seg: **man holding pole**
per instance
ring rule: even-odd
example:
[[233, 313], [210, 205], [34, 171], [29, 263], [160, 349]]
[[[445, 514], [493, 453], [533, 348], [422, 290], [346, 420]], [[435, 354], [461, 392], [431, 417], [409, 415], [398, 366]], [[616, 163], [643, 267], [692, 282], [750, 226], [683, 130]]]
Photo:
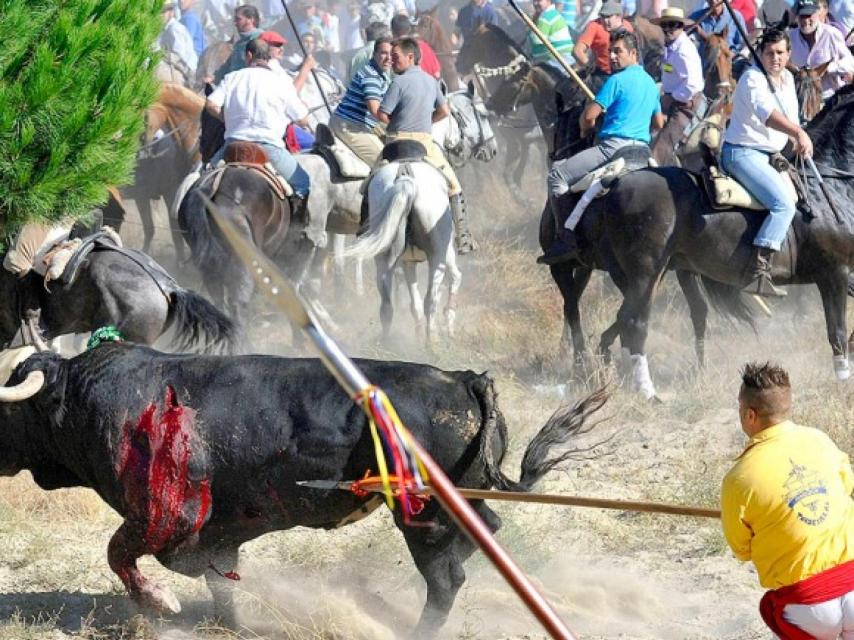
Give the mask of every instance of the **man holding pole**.
[[537, 261], [541, 264], [554, 265], [577, 257], [577, 246], [574, 233], [564, 227], [563, 222], [568, 214], [570, 187], [587, 173], [606, 163], [618, 150], [628, 146], [647, 146], [651, 140], [650, 129], [659, 130], [664, 124], [664, 117], [661, 112], [658, 87], [640, 64], [637, 39], [634, 34], [620, 30], [611, 34], [610, 62], [614, 72], [601, 88], [594, 101], [588, 104], [580, 118], [581, 134], [583, 138], [593, 131], [599, 116], [604, 114], [603, 122], [594, 146], [566, 159], [553, 163], [548, 178], [549, 200], [557, 231], [555, 241]]
[[777, 365], [752, 363], [744, 367], [739, 395], [739, 417], [742, 429], [749, 438], [747, 446], [723, 480], [721, 492], [722, 526], [727, 542], [739, 560], [754, 562], [761, 585], [769, 589], [760, 603], [760, 611], [765, 622], [782, 640], [830, 640], [854, 638], [854, 503], [851, 498], [854, 478], [848, 456], [837, 448], [824, 432], [790, 422], [792, 403], [791, 386], [787, 372]]

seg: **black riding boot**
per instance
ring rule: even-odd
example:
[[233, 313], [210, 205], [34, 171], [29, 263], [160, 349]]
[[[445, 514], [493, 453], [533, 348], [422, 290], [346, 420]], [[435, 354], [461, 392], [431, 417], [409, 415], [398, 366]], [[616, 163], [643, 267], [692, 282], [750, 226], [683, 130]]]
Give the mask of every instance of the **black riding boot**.
[[772, 282], [771, 272], [772, 266], [772, 260], [774, 252], [772, 249], [763, 247], [754, 247], [752, 259], [747, 272], [748, 278], [748, 283], [743, 290], [747, 293], [769, 297], [787, 297], [787, 292], [774, 286]]
[[465, 202], [462, 193], [450, 196], [450, 205], [455, 231], [455, 242], [457, 253], [463, 255], [476, 250], [476, 245], [467, 226]]

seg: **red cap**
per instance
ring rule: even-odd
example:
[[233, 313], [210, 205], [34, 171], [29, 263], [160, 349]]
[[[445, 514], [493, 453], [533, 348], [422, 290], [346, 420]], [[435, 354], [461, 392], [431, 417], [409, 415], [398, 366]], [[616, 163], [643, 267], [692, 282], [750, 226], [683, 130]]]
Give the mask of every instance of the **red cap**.
[[273, 46], [284, 46], [287, 42], [285, 38], [277, 32], [273, 31], [265, 31], [258, 37], [262, 40]]

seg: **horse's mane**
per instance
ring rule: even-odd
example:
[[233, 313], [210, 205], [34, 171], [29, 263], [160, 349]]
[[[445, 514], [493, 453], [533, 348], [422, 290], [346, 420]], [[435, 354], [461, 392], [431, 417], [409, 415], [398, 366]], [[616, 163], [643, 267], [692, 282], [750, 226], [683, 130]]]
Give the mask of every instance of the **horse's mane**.
[[522, 49], [518, 43], [510, 37], [510, 35], [503, 29], [497, 25], [491, 24], [483, 24], [480, 28], [484, 33], [488, 33], [499, 39], [504, 44], [513, 49], [517, 53], [524, 53]]
[[847, 142], [848, 121], [854, 116], [854, 109], [851, 108], [854, 103], [854, 85], [846, 85], [834, 94], [815, 118], [807, 125], [806, 130], [812, 140], [816, 150], [843, 150]]
[[205, 99], [201, 96], [186, 88], [176, 83], [162, 83], [160, 87], [160, 92], [158, 98], [158, 102], [167, 108], [179, 110], [185, 113], [196, 115], [200, 114], [205, 104]]

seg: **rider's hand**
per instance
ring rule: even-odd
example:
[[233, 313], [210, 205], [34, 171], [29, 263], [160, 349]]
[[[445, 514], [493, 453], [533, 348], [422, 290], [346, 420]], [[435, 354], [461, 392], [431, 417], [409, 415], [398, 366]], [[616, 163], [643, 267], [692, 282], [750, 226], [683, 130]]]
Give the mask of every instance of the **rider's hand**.
[[313, 70], [317, 67], [317, 63], [313, 55], [309, 54], [303, 60], [302, 66], [309, 71]]
[[806, 157], [812, 157], [813, 153], [813, 144], [805, 130], [801, 128], [798, 133], [795, 139], [795, 152], [799, 155]]

